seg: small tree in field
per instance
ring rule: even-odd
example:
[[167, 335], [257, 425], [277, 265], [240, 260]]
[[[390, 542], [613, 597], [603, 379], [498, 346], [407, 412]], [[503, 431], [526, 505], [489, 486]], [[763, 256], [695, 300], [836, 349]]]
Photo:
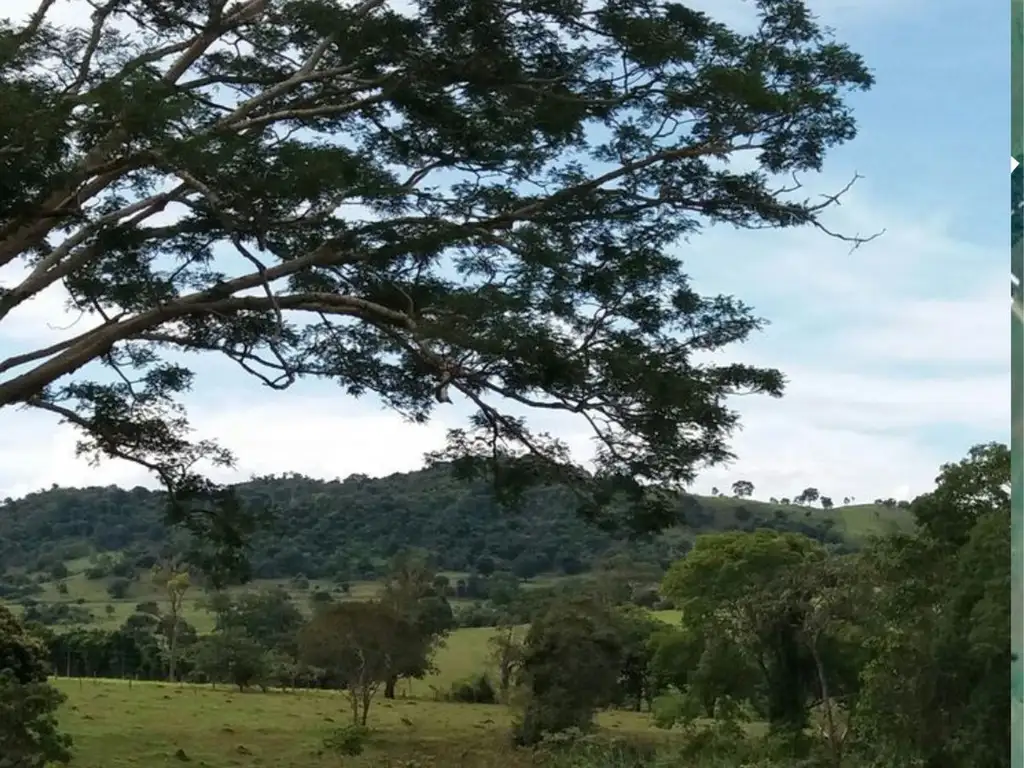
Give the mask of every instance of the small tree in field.
[[354, 725], [365, 727], [372, 698], [396, 671], [397, 660], [406, 659], [417, 650], [426, 655], [427, 646], [413, 625], [389, 606], [378, 602], [347, 602], [325, 607], [299, 632], [299, 655], [303, 663], [326, 669], [343, 682], [350, 703]]
[[173, 682], [176, 678], [176, 669], [178, 653], [178, 642], [183, 616], [184, 599], [191, 586], [191, 579], [188, 570], [170, 562], [153, 568], [153, 582], [162, 589], [167, 599], [167, 609], [165, 624], [165, 632], [167, 640], [168, 677]]
[[211, 682], [227, 682], [237, 686], [241, 692], [253, 685], [266, 686], [271, 673], [269, 653], [256, 641], [237, 628], [233, 627], [224, 631], [215, 632], [205, 637], [197, 644], [194, 660], [195, 668]]
[[519, 628], [513, 623], [504, 623], [497, 632], [488, 642], [491, 648], [491, 657], [498, 669], [498, 699], [504, 703], [508, 702], [512, 684], [521, 668], [523, 656], [523, 645], [517, 633]]

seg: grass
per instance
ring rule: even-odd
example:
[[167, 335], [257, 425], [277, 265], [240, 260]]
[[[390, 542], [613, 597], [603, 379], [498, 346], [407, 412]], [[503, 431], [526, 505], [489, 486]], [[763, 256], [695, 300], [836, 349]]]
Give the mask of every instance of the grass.
[[914, 526], [913, 518], [909, 510], [899, 508], [891, 509], [871, 504], [843, 506], [837, 510], [840, 516], [842, 528], [848, 537], [855, 540], [864, 540], [871, 536], [912, 531]]
[[[513, 713], [501, 705], [453, 704], [433, 701], [433, 689], [448, 690], [453, 683], [493, 669], [488, 640], [498, 631], [492, 628], [468, 628], [454, 631], [434, 659], [438, 671], [423, 680], [400, 682], [396, 701], [378, 699], [371, 708], [370, 719], [373, 733], [365, 754], [358, 757], [317, 756], [317, 750], [332, 730], [349, 722], [347, 699], [339, 692], [305, 691], [239, 692], [223, 687], [111, 680], [56, 679], [55, 684], [69, 696], [61, 714], [61, 727], [75, 739], [75, 768], [181, 768], [185, 765], [219, 768], [241, 766], [293, 768], [388, 766], [407, 768], [486, 768], [531, 766], [530, 753], [513, 750], [508, 742]], [[646, 714], [618, 711], [602, 713], [598, 723], [615, 735], [648, 741], [663, 741], [667, 734], [652, 727]], [[678, 622], [679, 612], [663, 611], [653, 614], [666, 622]]]
[[[88, 558], [66, 562], [69, 574], [63, 581], [67, 588], [67, 594], [60, 594], [55, 580], [42, 583], [43, 592], [33, 597], [39, 602], [76, 604], [92, 612], [93, 620], [90, 626], [106, 629], [113, 629], [121, 625], [135, 610], [138, 603], [152, 600], [162, 604], [167, 598], [151, 581], [146, 574], [133, 581], [127, 595], [122, 599], [113, 599], [106, 590], [115, 578], [88, 579], [85, 574], [91, 564]], [[255, 580], [236, 591], [254, 591], [268, 587], [280, 587], [287, 591], [297, 605], [304, 610], [308, 609], [310, 595], [318, 588], [330, 592], [338, 599], [364, 600], [376, 596], [382, 585], [376, 581], [359, 581], [350, 583], [350, 591], [343, 595], [331, 581], [310, 580], [308, 590], [298, 590], [287, 580]], [[202, 634], [213, 630], [214, 617], [204, 609], [203, 602], [206, 596], [200, 588], [195, 588], [186, 595], [184, 606], [184, 618]], [[15, 603], [10, 607], [17, 612], [21, 612], [21, 606]], [[108, 613], [108, 605], [114, 610]]]
[[[341, 693], [320, 691], [243, 693], [219, 687], [142, 683], [128, 684], [122, 681], [62, 679], [55, 682], [69, 696], [60, 716], [62, 728], [74, 738], [75, 768], [179, 768], [187, 764], [209, 768], [244, 766], [299, 768], [381, 766], [468, 768], [530, 766], [530, 754], [510, 749], [508, 737], [512, 716], [507, 708], [497, 705], [452, 704], [410, 699], [376, 700], [369, 713], [373, 733], [364, 754], [355, 758], [316, 754], [325, 737], [334, 729], [348, 722], [347, 701]], [[651, 726], [646, 716], [623, 711], [601, 714], [598, 724], [617, 735], [647, 741], [661, 742], [668, 737]]]

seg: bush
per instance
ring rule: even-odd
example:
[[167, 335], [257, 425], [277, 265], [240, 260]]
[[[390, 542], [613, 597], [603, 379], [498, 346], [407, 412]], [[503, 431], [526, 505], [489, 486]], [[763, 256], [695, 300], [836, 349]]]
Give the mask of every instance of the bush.
[[631, 601], [637, 606], [652, 609], [661, 601], [660, 597], [656, 589], [640, 589], [635, 592]]
[[547, 735], [535, 749], [540, 763], [547, 768], [651, 768], [672, 765], [658, 761], [656, 749], [650, 745], [633, 743], [620, 738], [609, 740], [586, 734], [576, 728], [556, 734]]
[[333, 730], [323, 741], [320, 754], [328, 753], [340, 756], [348, 756], [353, 757], [361, 755], [370, 736], [370, 730], [364, 726], [350, 724]]
[[124, 599], [127, 595], [131, 586], [130, 580], [123, 578], [115, 578], [107, 587], [107, 594], [113, 599], [117, 600]]
[[487, 675], [482, 674], [470, 679], [453, 683], [447, 692], [435, 692], [435, 699], [442, 701], [465, 703], [492, 704], [497, 702], [497, 692]]

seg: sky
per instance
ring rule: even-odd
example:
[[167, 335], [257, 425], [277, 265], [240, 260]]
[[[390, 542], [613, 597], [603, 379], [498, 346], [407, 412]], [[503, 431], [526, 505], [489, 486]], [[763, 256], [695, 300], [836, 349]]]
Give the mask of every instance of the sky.
[[[742, 426], [730, 442], [736, 461], [702, 471], [691, 490], [703, 494], [741, 479], [754, 483], [756, 498], [791, 497], [810, 485], [835, 499], [911, 498], [931, 488], [940, 464], [962, 458], [974, 443], [1009, 439], [1008, 151], [1009, 96], [1009, 23], [1005, 5], [956, 0], [810, 0], [809, 5], [843, 42], [862, 54], [878, 81], [871, 91], [851, 98], [859, 124], [858, 138], [831, 153], [814, 189], [837, 191], [855, 174], [862, 177], [826, 221], [833, 229], [865, 235], [885, 230], [883, 235], [856, 251], [815, 231], [749, 232], [711, 228], [678, 250], [699, 292], [735, 294], [771, 322], [760, 335], [729, 353], [735, 360], [780, 368], [790, 381], [783, 399], [737, 397]], [[196, 366], [200, 381], [185, 403], [200, 434], [215, 437], [237, 455], [236, 468], [215, 473], [219, 481], [241, 481], [253, 475], [290, 472], [331, 479], [355, 473], [381, 476], [422, 467], [424, 453], [442, 446], [446, 429], [462, 425], [465, 414], [458, 407], [440, 408], [431, 424], [415, 427], [371, 401], [350, 399], [329, 383], [306, 383], [284, 394], [268, 391], [224, 362], [206, 359]], [[75, 433], [47, 415], [8, 408], [0, 412], [0, 497], [14, 497], [52, 485], [151, 485], [153, 481], [133, 465], [110, 460], [95, 467], [75, 457]], [[55, 291], [21, 307], [0, 325], [0, 358], [53, 340], [75, 317], [60, 315], [61, 298]], [[701, 0], [691, 3], [738, 27], [751, 24], [750, 6], [742, 0]], [[584, 428], [563, 418], [533, 423], [556, 432], [583, 460], [592, 450]], [[58, 2], [57, 14], [80, 19], [80, 8]], [[29, 2], [9, 0], [3, 6], [17, 17]]]

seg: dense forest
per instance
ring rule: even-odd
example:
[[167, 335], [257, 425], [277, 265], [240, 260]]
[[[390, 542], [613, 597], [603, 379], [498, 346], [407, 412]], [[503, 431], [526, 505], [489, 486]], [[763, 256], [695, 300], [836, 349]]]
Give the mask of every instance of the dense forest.
[[[799, 532], [843, 550], [856, 542], [843, 519], [850, 510], [881, 532], [905, 521], [905, 510], [891, 506], [827, 509], [784, 503], [771, 504], [744, 498], [687, 496], [679, 503], [679, 524], [661, 535], [634, 540], [590, 526], [575, 515], [570, 496], [563, 488], [542, 488], [530, 492], [519, 509], [500, 507], [487, 484], [465, 484], [441, 468], [374, 479], [355, 474], [342, 481], [324, 481], [296, 475], [258, 478], [238, 486], [239, 495], [251, 509], [268, 513], [253, 539], [250, 562], [256, 578], [378, 578], [387, 560], [402, 549], [413, 546], [430, 552], [443, 570], [470, 571], [489, 561], [524, 578], [543, 573], [576, 573], [588, 570], [596, 559], [624, 551], [647, 560], [667, 564], [686, 551], [696, 533], [719, 530], [767, 528]], [[124, 551], [145, 559], [175, 545], [163, 520], [163, 494], [138, 487], [129, 491], [117, 487], [55, 488], [8, 501], [0, 508], [0, 561], [6, 566], [49, 571], [56, 561], [73, 559], [94, 551]]]

